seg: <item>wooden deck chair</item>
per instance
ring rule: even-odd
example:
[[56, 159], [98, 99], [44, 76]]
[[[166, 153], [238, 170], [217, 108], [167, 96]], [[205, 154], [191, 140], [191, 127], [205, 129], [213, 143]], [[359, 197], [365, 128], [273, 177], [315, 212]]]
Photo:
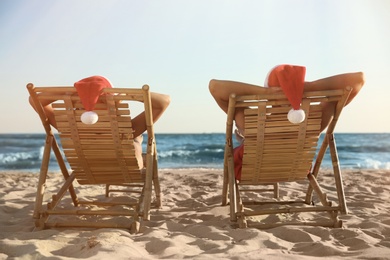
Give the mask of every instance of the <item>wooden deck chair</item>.
[[[147, 85], [139, 89], [109, 88], [102, 90], [104, 94], [99, 97], [100, 101], [95, 107], [95, 111], [99, 116], [98, 123], [87, 125], [81, 122], [80, 117], [84, 110], [75, 87], [35, 87], [30, 83], [27, 88], [39, 115], [46, 133], [46, 138], [38, 183], [34, 213], [36, 229], [41, 229], [55, 227], [87, 227], [98, 228], [111, 227], [128, 229], [132, 232], [139, 232], [141, 220], [149, 220], [149, 214], [151, 206], [153, 184], [155, 193], [157, 207], [161, 206], [161, 194], [158, 177], [157, 164], [157, 152], [152, 121], [150, 93]], [[145, 168], [141, 170], [135, 156], [133, 131], [129, 107], [129, 101], [143, 101], [147, 128]], [[54, 154], [65, 181], [62, 186], [52, 198], [47, 207], [43, 206], [47, 175], [49, 167], [50, 155]], [[103, 194], [100, 198], [82, 199], [76, 194], [75, 179], [81, 185], [101, 185], [103, 189]], [[52, 104], [54, 110], [60, 143], [58, 143], [44, 111], [41, 102], [46, 99], [58, 100]], [[132, 186], [132, 190], [136, 194], [120, 193], [124, 196], [105, 197], [104, 192], [106, 185], [106, 196], [111, 189], [109, 185], [125, 185]], [[68, 162], [71, 170], [69, 173], [65, 162]], [[66, 202], [73, 203], [71, 208], [67, 207]], [[71, 199], [66, 199], [67, 191]], [[83, 194], [83, 198], [90, 196]]]
[[[277, 93], [270, 92], [260, 96], [230, 96], [227, 118], [223, 192], [223, 205], [230, 199], [230, 219], [242, 228], [250, 226], [260, 228], [269, 228], [282, 225], [318, 225], [334, 227], [341, 227], [342, 223], [338, 217], [338, 213], [346, 214], [347, 210], [334, 135], [334, 130], [340, 114], [351, 91], [350, 87], [340, 90], [316, 91], [305, 92], [302, 102], [302, 108], [305, 112], [306, 118], [301, 124], [293, 124], [288, 121], [287, 114], [291, 107], [283, 92]], [[307, 193], [303, 192], [302, 201], [276, 199], [271, 197], [269, 202], [261, 201], [256, 201], [257, 186], [272, 183], [276, 186], [272, 188], [277, 198], [277, 183], [296, 181], [309, 181]], [[245, 120], [244, 149], [242, 161], [241, 181], [235, 180], [232, 134], [235, 109], [244, 107]], [[337, 192], [337, 200], [335, 206], [330, 202], [317, 181], [317, 177], [323, 157], [329, 146]], [[321, 147], [317, 154], [317, 145], [320, 135], [320, 131], [322, 111], [320, 105], [321, 101], [331, 101], [337, 103], [333, 118], [328, 127]], [[297, 213], [314, 212], [325, 216], [314, 220], [303, 221]], [[286, 222], [280, 214], [286, 214], [291, 217], [290, 213], [298, 217], [290, 218], [291, 222]], [[320, 205], [313, 202], [313, 190], [317, 194], [316, 198], [320, 201]], [[253, 196], [248, 196], [248, 188]], [[268, 215], [269, 222], [264, 221]]]

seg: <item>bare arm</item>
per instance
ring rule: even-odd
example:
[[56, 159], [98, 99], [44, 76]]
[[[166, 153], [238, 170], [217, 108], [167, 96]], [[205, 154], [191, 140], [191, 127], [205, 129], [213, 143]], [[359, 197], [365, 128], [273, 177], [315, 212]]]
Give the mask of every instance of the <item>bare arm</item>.
[[[310, 82], [305, 82], [304, 89], [305, 87], [305, 91], [314, 90], [339, 89], [344, 88], [348, 86], [353, 88], [346, 102], [347, 106], [356, 96], [359, 93], [365, 82], [364, 78], [364, 74], [361, 72], [357, 72], [355, 73], [351, 73], [341, 74], [325, 78]], [[335, 109], [336, 104], [333, 102], [321, 102], [322, 110], [322, 117], [321, 132], [327, 127], [331, 120], [333, 116]]]
[[[41, 100], [41, 103], [43, 107], [43, 109], [48, 119], [50, 124], [55, 128], [57, 129], [57, 127], [56, 123], [52, 106], [52, 103], [56, 101], [57, 100], [46, 99], [45, 100]], [[34, 109], [36, 112], [37, 110], [31, 97], [29, 97], [29, 102], [30, 104]], [[45, 95], [43, 94], [38, 94], [41, 95]]]
[[[209, 89], [211, 94], [220, 108], [227, 114], [228, 108], [229, 98], [231, 94], [242, 95], [257, 95], [262, 94], [271, 89], [276, 92], [282, 90], [278, 87], [269, 88], [265, 88], [260, 86], [240, 82], [223, 80], [218, 80], [212, 79], [209, 84]], [[244, 126], [244, 108], [237, 108], [236, 111], [234, 118], [235, 118], [236, 126], [240, 132], [243, 132]]]
[[[170, 96], [163, 94], [151, 92], [151, 101], [152, 109], [153, 123], [155, 123], [161, 116], [170, 104]], [[142, 134], [142, 133], [146, 131], [146, 127], [145, 112], [143, 112], [138, 115], [132, 120], [133, 124], [134, 136], [138, 136]]]
[[[227, 114], [229, 97], [233, 92], [237, 95], [255, 95], [264, 93], [267, 90], [272, 89], [279, 92], [281, 88], [276, 87], [266, 88], [259, 86], [240, 82], [221, 80], [216, 80], [212, 79], [209, 84], [209, 89], [211, 94], [220, 108]], [[304, 89], [307, 91], [333, 89], [340, 89], [348, 86], [352, 87], [352, 91], [347, 101], [348, 105], [360, 91], [364, 84], [364, 75], [360, 72], [355, 73], [350, 73], [337, 75], [310, 82], [305, 82]], [[330, 103], [322, 102], [323, 111], [322, 130], [328, 125], [334, 113], [334, 103]], [[237, 109], [234, 117], [236, 125], [240, 132], [243, 132], [244, 126], [244, 109]]]
[[347, 101], [347, 105], [354, 99], [359, 92], [363, 86], [365, 81], [364, 78], [364, 74], [361, 72], [354, 73], [349, 73], [336, 75], [310, 82], [305, 82], [304, 90], [312, 90], [341, 89], [347, 87], [347, 86], [352, 87], [352, 91]]

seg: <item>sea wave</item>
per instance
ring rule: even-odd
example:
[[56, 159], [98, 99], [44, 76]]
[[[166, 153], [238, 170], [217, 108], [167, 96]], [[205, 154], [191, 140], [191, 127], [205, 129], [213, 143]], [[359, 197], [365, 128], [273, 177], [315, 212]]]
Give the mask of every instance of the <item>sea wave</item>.
[[[223, 168], [225, 138], [225, 134], [156, 134], [159, 168]], [[356, 169], [390, 169], [390, 134], [336, 134], [336, 140], [341, 168]], [[14, 134], [12, 135], [0, 134], [0, 170], [12, 169], [25, 170], [36, 170], [40, 168], [43, 152], [43, 147], [45, 140], [45, 135], [41, 134]], [[331, 168], [332, 165], [329, 153], [327, 151], [321, 166], [325, 168]], [[51, 155], [49, 167], [54, 170], [58, 169], [55, 156]]]
[[37, 154], [33, 153], [22, 152], [20, 153], [12, 153], [0, 154], [0, 169], [34, 169], [40, 166], [41, 160], [40, 156], [36, 153]]

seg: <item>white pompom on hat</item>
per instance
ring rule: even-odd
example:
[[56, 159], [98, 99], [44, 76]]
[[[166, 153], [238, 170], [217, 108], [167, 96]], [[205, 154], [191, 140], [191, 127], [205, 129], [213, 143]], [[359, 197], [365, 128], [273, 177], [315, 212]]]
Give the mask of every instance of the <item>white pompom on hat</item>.
[[273, 68], [268, 74], [265, 81], [265, 87], [281, 87], [287, 98], [292, 106], [292, 109], [288, 113], [287, 117], [290, 122], [296, 124], [303, 122], [305, 119], [305, 113], [300, 107], [301, 105], [304, 87], [304, 81], [306, 72], [306, 68], [302, 66], [283, 64], [285, 65], [279, 65]]
[[81, 121], [85, 124], [95, 124], [98, 120], [98, 114], [93, 111], [98, 100], [102, 92], [102, 89], [107, 88], [112, 88], [110, 81], [104, 77], [100, 76], [90, 76], [92, 77], [85, 78], [81, 80], [74, 83], [74, 86], [76, 89], [83, 105], [86, 111], [81, 116]]

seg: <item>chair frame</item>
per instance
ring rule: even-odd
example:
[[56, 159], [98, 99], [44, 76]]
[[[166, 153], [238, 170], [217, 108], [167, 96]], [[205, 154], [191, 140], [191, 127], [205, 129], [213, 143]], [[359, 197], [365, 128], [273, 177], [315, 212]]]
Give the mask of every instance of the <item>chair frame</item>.
[[[112, 132], [112, 141], [115, 147], [122, 147], [121, 151], [112, 156], [117, 158], [121, 165], [120, 176], [115, 178], [110, 175], [110, 169], [106, 170], [107, 176], [94, 176], [94, 171], [88, 168], [88, 163], [77, 155], [83, 156], [83, 148], [91, 144], [82, 144], [77, 131], [81, 127], [90, 134], [95, 129], [99, 128], [99, 122], [94, 126], [82, 124], [79, 116], [84, 111], [75, 87], [35, 87], [30, 82], [27, 86], [30, 96], [44, 128], [46, 136], [38, 183], [33, 216], [37, 230], [48, 228], [71, 228], [75, 227], [98, 228], [106, 228], [110, 227], [127, 229], [134, 233], [139, 232], [142, 221], [149, 220], [152, 201], [152, 189], [154, 188], [156, 206], [161, 208], [161, 193], [158, 175], [156, 142], [154, 133], [150, 93], [149, 86], [145, 85], [141, 88], [106, 88], [102, 90], [103, 94], [99, 97], [105, 102], [103, 110], [98, 111], [99, 119], [104, 117], [109, 118], [108, 122], [101, 123], [103, 131]], [[134, 154], [128, 155], [121, 143], [126, 143], [126, 147], [130, 147], [133, 141], [130, 114], [127, 104], [121, 101], [138, 101], [143, 103], [147, 128], [146, 133], [147, 137], [146, 142], [145, 168], [140, 170]], [[129, 199], [125, 201], [119, 202], [112, 198], [104, 202], [97, 200], [80, 200], [73, 183], [77, 179], [79, 184], [94, 185], [106, 185], [106, 194], [107, 198], [110, 192], [121, 191], [137, 193], [138, 195], [132, 203]], [[46, 207], [43, 204], [49, 168], [50, 157], [53, 152], [65, 181]], [[64, 151], [60, 147], [41, 102], [46, 99], [57, 100], [52, 105], [55, 113], [60, 140], [63, 146], [75, 146], [70, 150]], [[51, 216], [55, 215], [70, 216], [68, 215], [91, 217], [91, 216], [110, 217], [110, 221], [71, 221], [51, 220]], [[74, 210], [65, 209], [59, 205], [68, 191], [74, 206]], [[110, 185], [128, 186], [131, 190], [111, 189]], [[118, 223], [114, 217], [121, 217], [126, 219], [126, 223]], [[68, 158], [68, 163], [75, 168], [69, 172], [64, 158]], [[81, 207], [102, 207], [98, 210], [88, 209], [77, 209]], [[127, 125], [129, 129], [123, 127], [118, 132], [118, 125]], [[61, 132], [61, 129], [69, 129], [70, 133]], [[109, 209], [113, 206], [122, 208], [119, 209]], [[122, 141], [125, 136], [127, 142]]]
[[[306, 225], [336, 227], [342, 227], [342, 222], [338, 217], [338, 213], [347, 214], [347, 209], [344, 192], [334, 133], [337, 122], [352, 88], [347, 86], [344, 90], [309, 91], [304, 93], [302, 107], [307, 115], [304, 121], [298, 126], [287, 121], [286, 112], [290, 109], [288, 100], [283, 93], [267, 92], [261, 95], [242, 96], [230, 95], [226, 127], [226, 138], [224, 164], [224, 173], [222, 195], [222, 205], [230, 204], [230, 220], [241, 228], [245, 228], [249, 226], [259, 228], [270, 228], [283, 225]], [[246, 160], [245, 156], [249, 156], [244, 148], [242, 177], [246, 174], [257, 176], [249, 180], [239, 181], [235, 180], [233, 153], [233, 144], [232, 137], [235, 109], [245, 107], [245, 143], [250, 135], [256, 135], [256, 149], [260, 151], [264, 149], [264, 133], [272, 131], [275, 138], [279, 135], [283, 138], [296, 132], [298, 145], [296, 155], [293, 151], [289, 156], [294, 163], [304, 159], [297, 157], [306, 157], [304, 164], [310, 163], [306, 170], [298, 165], [292, 165], [285, 171], [291, 171], [291, 175], [286, 178], [278, 174], [277, 166], [284, 167], [276, 164], [274, 169], [265, 170], [250, 164], [265, 165], [273, 165], [270, 155], [264, 156], [257, 154], [257, 158], [252, 157]], [[337, 205], [333, 205], [321, 188], [317, 179], [321, 164], [327, 148], [329, 148], [332, 162], [338, 200]], [[253, 216], [311, 212], [328, 212], [329, 220], [305, 221], [278, 221], [274, 223], [262, 223], [250, 220]], [[279, 199], [279, 190], [278, 184], [287, 181], [301, 181], [306, 179], [309, 183], [305, 199], [288, 201]], [[327, 128], [323, 142], [318, 152], [315, 152], [320, 134], [321, 116], [320, 101], [336, 102], [336, 107], [333, 118]], [[267, 201], [243, 201], [242, 196], [247, 191], [257, 192], [266, 191], [273, 191], [275, 200]], [[272, 107], [280, 107], [286, 121], [281, 123], [270, 122], [271, 110], [277, 112], [278, 108]], [[281, 143], [273, 152], [277, 154], [286, 147], [291, 149], [291, 145]], [[270, 204], [279, 207], [269, 209], [254, 207], [252, 206]], [[257, 132], [253, 134], [253, 129], [247, 130], [248, 124], [257, 124]], [[313, 192], [315, 192], [322, 205], [314, 205]], [[262, 189], [252, 188], [260, 185], [270, 185], [274, 186], [269, 189]], [[305, 140], [310, 134], [310, 148], [304, 152], [304, 147], [309, 146]], [[251, 115], [256, 115], [257, 121], [247, 118]], [[244, 167], [253, 167], [248, 170], [244, 174]], [[243, 188], [250, 186], [249, 191]]]

